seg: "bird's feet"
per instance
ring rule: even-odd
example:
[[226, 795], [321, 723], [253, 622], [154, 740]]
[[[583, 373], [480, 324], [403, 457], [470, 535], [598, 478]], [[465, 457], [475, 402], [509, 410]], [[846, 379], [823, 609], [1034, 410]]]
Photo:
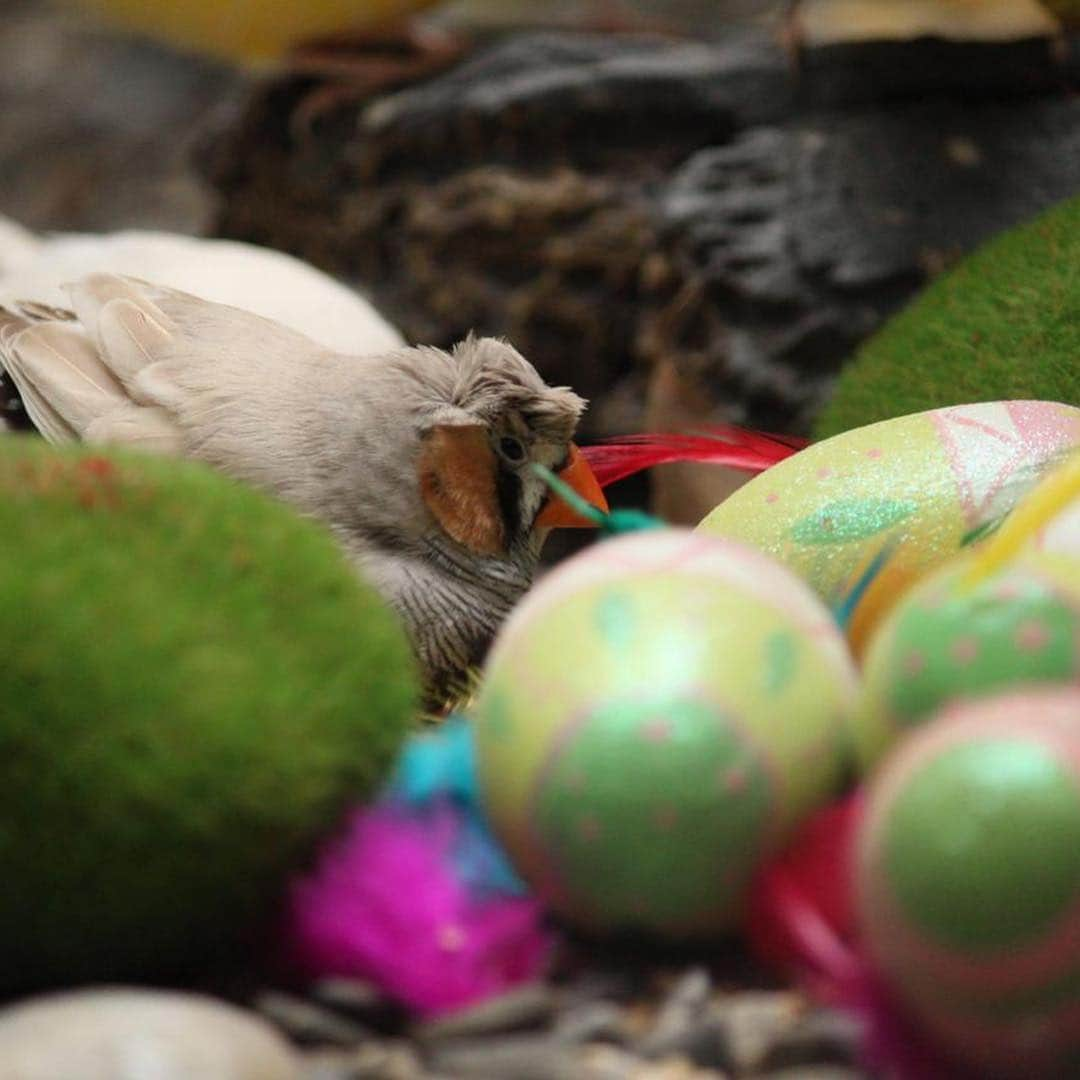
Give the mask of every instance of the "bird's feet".
[[795, 54], [805, 48], [824, 45], [934, 37], [964, 41], [1008, 41], [1055, 35], [1060, 30], [1059, 23], [1038, 0], [792, 0], [786, 34], [789, 47]]
[[357, 103], [383, 92], [427, 78], [453, 65], [466, 51], [468, 43], [462, 35], [409, 22], [378, 29], [339, 34], [305, 43], [293, 49], [282, 62], [282, 74], [316, 79], [316, 86], [303, 96], [293, 111], [291, 123], [295, 135], [305, 136], [319, 118], [341, 107]]

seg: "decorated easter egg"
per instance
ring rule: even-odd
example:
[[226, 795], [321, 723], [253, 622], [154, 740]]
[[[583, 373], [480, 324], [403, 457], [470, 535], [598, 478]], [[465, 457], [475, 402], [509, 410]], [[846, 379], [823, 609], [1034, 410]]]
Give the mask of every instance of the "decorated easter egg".
[[995, 524], [1065, 450], [1080, 443], [1080, 410], [1062, 404], [1034, 401], [1010, 401], [957, 406], [892, 419], [850, 431], [815, 444], [757, 476], [722, 503], [698, 527], [704, 533], [741, 540], [775, 556], [806, 580], [832, 606], [858, 594], [858, 585], [883, 559], [886, 565], [874, 574], [852, 615], [848, 635], [860, 656], [872, 629], [914, 580], [951, 558], [965, 544]]
[[857, 843], [856, 901], [862, 933], [872, 961], [915, 1019], [979, 1076], [1080, 1076], [1080, 688], [1033, 689], [954, 706], [909, 740], [889, 760], [872, 785]]
[[721, 928], [735, 920], [755, 863], [784, 839], [803, 815], [830, 795], [841, 766], [844, 720], [854, 698], [855, 676], [847, 648], [829, 613], [808, 587], [772, 559], [741, 544], [704, 537], [685, 530], [663, 529], [607, 541], [568, 561], [544, 579], [508, 621], [492, 649], [474, 711], [478, 767], [486, 811], [517, 868], [545, 900], [564, 915], [592, 929], [642, 928], [677, 935]]
[[1020, 557], [988, 576], [973, 576], [978, 560], [972, 555], [960, 557], [916, 585], [892, 611], [873, 638], [865, 654], [860, 700], [852, 721], [852, 737], [862, 767], [873, 765], [903, 731], [922, 723], [953, 699], [988, 696], [1019, 684], [1080, 682], [1080, 562], [1031, 553]]

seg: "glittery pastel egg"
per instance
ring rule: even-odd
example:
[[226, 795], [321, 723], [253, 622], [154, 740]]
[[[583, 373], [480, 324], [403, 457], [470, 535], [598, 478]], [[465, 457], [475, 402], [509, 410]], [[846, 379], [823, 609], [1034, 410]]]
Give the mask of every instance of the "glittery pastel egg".
[[977, 1076], [1072, 1077], [1080, 1075], [1080, 690], [1073, 688], [1036, 689], [954, 706], [903, 744], [872, 784], [857, 846], [857, 908], [867, 952], [909, 1013]]
[[884, 569], [876, 575], [854, 612], [848, 632], [856, 652], [860, 655], [872, 629], [914, 580], [951, 558], [965, 542], [996, 521], [1067, 448], [1080, 444], [1080, 410], [1062, 404], [1033, 401], [1010, 401], [959, 406], [906, 416], [856, 429], [815, 444], [770, 469], [743, 486], [705, 518], [698, 529], [708, 534], [742, 540], [777, 557], [803, 578], [830, 604], [841, 602], [880, 555], [889, 555]]
[[641, 928], [676, 935], [723, 928], [736, 919], [752, 869], [810, 810], [829, 796], [841, 769], [843, 727], [855, 693], [855, 674], [847, 647], [824, 605], [789, 570], [745, 546], [670, 528], [602, 542], [560, 566], [543, 579], [502, 629], [489, 659], [474, 711], [480, 783], [491, 822], [522, 875], [560, 913], [592, 929]]
[[903, 732], [922, 723], [951, 700], [991, 695], [1022, 684], [1080, 682], [1080, 562], [1031, 553], [1022, 556], [991, 575], [969, 580], [975, 557], [960, 557], [915, 586], [892, 611], [874, 636], [865, 654], [860, 702], [852, 721], [853, 743], [863, 768], [871, 767]]

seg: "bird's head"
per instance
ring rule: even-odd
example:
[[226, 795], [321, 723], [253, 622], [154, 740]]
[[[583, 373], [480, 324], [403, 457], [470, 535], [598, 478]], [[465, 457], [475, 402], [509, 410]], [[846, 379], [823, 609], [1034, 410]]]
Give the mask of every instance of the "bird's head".
[[475, 554], [498, 557], [527, 549], [536, 551], [551, 528], [590, 526], [549, 491], [532, 466], [537, 463], [555, 471], [591, 504], [607, 509], [602, 490], [572, 439], [586, 401], [567, 388], [547, 386], [534, 367], [504, 340], [469, 336], [450, 353], [425, 349], [424, 380], [428, 395], [417, 415], [416, 467], [420, 494], [428, 514], [447, 536]]

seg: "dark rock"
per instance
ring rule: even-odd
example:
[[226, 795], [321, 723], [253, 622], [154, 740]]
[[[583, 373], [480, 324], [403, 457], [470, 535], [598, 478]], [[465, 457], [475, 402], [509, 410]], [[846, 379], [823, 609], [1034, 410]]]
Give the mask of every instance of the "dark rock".
[[676, 1053], [702, 1069], [726, 1071], [731, 1069], [734, 1063], [729, 1047], [727, 1026], [714, 1015], [708, 1014], [699, 1017], [678, 1032], [673, 1031], [661, 1055], [650, 1055], [664, 1057]]
[[600, 1001], [581, 1005], [562, 1013], [556, 1020], [553, 1027], [553, 1033], [557, 1039], [570, 1043], [601, 1042], [622, 1042], [626, 1035], [623, 1010], [613, 1003]]
[[672, 1055], [659, 1060], [645, 1061], [615, 1047], [599, 1045], [587, 1048], [582, 1061], [581, 1080], [727, 1080], [727, 1074], [711, 1069], [701, 1069], [684, 1056]]
[[1005, 102], [926, 101], [883, 109], [861, 108], [801, 120], [794, 127], [788, 228], [792, 247], [801, 270], [839, 304], [859, 295], [872, 301], [891, 285], [905, 287], [941, 268], [997, 230], [1025, 220], [1051, 204], [1074, 194], [1080, 185], [1080, 104], [1074, 97], [1052, 97]]
[[866, 1074], [858, 1070], [835, 1066], [826, 1065], [822, 1066], [803, 1066], [760, 1074], [763, 1080], [867, 1080]]
[[353, 1046], [370, 1038], [370, 1031], [363, 1025], [335, 1011], [325, 1008], [306, 999], [275, 991], [266, 991], [255, 997], [254, 1006], [256, 1011], [279, 1027], [299, 1043], [345, 1046]]
[[472, 330], [506, 334], [521, 345], [552, 381], [569, 382], [594, 400], [638, 367], [643, 312], [657, 288], [668, 298], [676, 284], [658, 230], [655, 197], [672, 171], [698, 148], [729, 141], [736, 129], [784, 115], [791, 91], [785, 55], [766, 37], [741, 36], [716, 47], [659, 38], [547, 34], [521, 35], [488, 48], [432, 83], [381, 98], [320, 128], [307, 142], [293, 142], [288, 119], [305, 85], [273, 84], [253, 100], [245, 122], [211, 145], [203, 161], [225, 198], [218, 231], [301, 252], [314, 262], [374, 284], [377, 301], [411, 338], [445, 344]]
[[822, 45], [802, 50], [799, 60], [802, 86], [808, 100], [822, 105], [947, 95], [986, 98], [1052, 92], [1062, 89], [1069, 79], [1067, 64], [1057, 41], [1043, 36], [1010, 41], [949, 40], [931, 35], [910, 40], [866, 41]]
[[643, 1064], [642, 1059], [621, 1048], [600, 1043], [586, 1047], [582, 1054], [582, 1080], [635, 1080], [640, 1074]]
[[346, 978], [328, 978], [316, 982], [311, 988], [311, 996], [327, 1007], [360, 1015], [377, 1012], [386, 1008], [387, 999], [377, 986], [363, 980]]
[[741, 993], [724, 996], [715, 1006], [715, 1017], [723, 1029], [727, 1061], [732, 1071], [738, 1075], [758, 1073], [778, 1044], [782, 1043], [798, 1025], [806, 1008], [804, 999], [791, 991]]
[[349, 1051], [323, 1049], [309, 1052], [304, 1058], [303, 1080], [423, 1080], [425, 1073], [418, 1054], [406, 1044], [369, 1042], [356, 1049]]
[[375, 1031], [387, 1034], [398, 1034], [407, 1026], [408, 1012], [402, 1004], [389, 998], [377, 987], [363, 980], [350, 978], [329, 978], [315, 982], [309, 989], [309, 995], [314, 1002], [334, 1012], [356, 1020]]
[[507, 1032], [539, 1027], [552, 1017], [555, 1005], [555, 992], [545, 984], [538, 983], [522, 986], [473, 1006], [415, 1025], [413, 1035], [422, 1042], [434, 1042], [470, 1036]]
[[575, 1048], [546, 1035], [513, 1035], [494, 1038], [463, 1039], [437, 1044], [426, 1057], [426, 1065], [431, 1071], [460, 1080], [540, 1080], [581, 1080], [581, 1065]]
[[[768, 429], [805, 430], [839, 368], [857, 345], [929, 278], [973, 246], [1080, 188], [1080, 97], [1076, 97], [1075, 41], [1054, 51], [1037, 85], [1021, 76], [1032, 67], [1029, 41], [996, 46], [964, 42], [966, 87], [934, 77], [952, 70], [957, 55], [922, 42], [890, 43], [885, 51], [803, 54], [801, 74], [769, 33], [741, 30], [717, 42], [686, 42], [656, 37], [524, 33], [483, 45], [456, 68], [425, 83], [340, 110], [300, 141], [290, 127], [290, 115], [311, 84], [277, 81], [252, 98], [245, 116], [209, 144], [204, 166], [224, 198], [219, 232], [278, 245], [359, 281], [411, 338], [447, 344], [471, 329], [508, 335], [552, 381], [571, 383], [593, 400], [585, 435], [606, 434], [635, 413], [624, 401], [606, 408], [607, 394], [642, 393], [643, 375], [662, 359], [701, 389], [708, 415]], [[854, 65], [882, 77], [875, 93], [812, 92], [826, 61], [838, 71]], [[941, 57], [918, 90], [926, 49]], [[890, 84], [892, 69], [907, 72], [911, 87]]]
[[697, 1028], [709, 1005], [713, 982], [704, 968], [692, 968], [679, 978], [665, 996], [650, 1030], [636, 1042], [634, 1049], [644, 1057], [657, 1058], [685, 1050], [687, 1043], [694, 1040]]
[[823, 1064], [853, 1065], [856, 1061], [863, 1026], [851, 1015], [827, 1009], [815, 1009], [801, 1018], [794, 1027], [782, 1033], [769, 1049], [762, 1063], [764, 1072]]

